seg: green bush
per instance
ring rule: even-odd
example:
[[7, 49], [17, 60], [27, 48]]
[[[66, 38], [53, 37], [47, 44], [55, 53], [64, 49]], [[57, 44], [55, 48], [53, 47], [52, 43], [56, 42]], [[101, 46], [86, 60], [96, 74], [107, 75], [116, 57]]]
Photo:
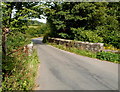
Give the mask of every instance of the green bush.
[[42, 24], [42, 23], [38, 25], [32, 25], [28, 26], [27, 30], [25, 31], [26, 33], [27, 34], [31, 36], [31, 38], [36, 37], [41, 37], [42, 36], [50, 30], [49, 25], [47, 24]]
[[71, 28], [71, 30], [73, 30], [74, 35], [74, 39], [77, 40], [82, 41], [86, 41], [95, 43], [99, 42], [103, 42], [103, 38], [97, 35], [98, 34], [94, 32], [89, 30], [84, 30], [84, 28], [80, 28], [76, 29], [75, 28]]
[[68, 34], [64, 33], [59, 33], [59, 36], [62, 38], [68, 38]]
[[98, 52], [96, 56], [96, 58], [103, 60], [115, 62], [120, 62], [120, 54], [116, 54], [111, 52]]
[[[30, 27], [26, 30], [26, 34], [30, 35], [32, 37], [40, 37], [44, 32], [45, 31], [41, 28], [43, 28], [42, 25], [41, 23], [41, 25], [33, 26], [28, 26]], [[42, 30], [41, 31], [41, 29], [42, 29]]]
[[80, 38], [78, 39], [80, 39], [91, 42], [97, 43], [98, 42], [102, 42], [103, 40], [103, 38], [98, 36], [97, 34], [92, 31], [81, 31], [80, 34]]
[[30, 43], [31, 40], [29, 35], [27, 35], [17, 31], [15, 31], [11, 32], [11, 33], [7, 35], [7, 43], [6, 41], [7, 45], [7, 51], [9, 52], [14, 49], [19, 49], [17, 48], [22, 47], [27, 44]]

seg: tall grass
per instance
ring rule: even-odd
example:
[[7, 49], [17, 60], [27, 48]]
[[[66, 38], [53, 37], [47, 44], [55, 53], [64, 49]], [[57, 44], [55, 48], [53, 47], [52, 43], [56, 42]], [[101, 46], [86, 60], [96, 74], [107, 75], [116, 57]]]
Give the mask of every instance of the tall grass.
[[[39, 63], [36, 51], [34, 51], [32, 55], [33, 56], [29, 56], [23, 57], [24, 56], [23, 54], [18, 57], [14, 55], [13, 55], [9, 57], [7, 57], [7, 61], [4, 61], [3, 67], [4, 71], [5, 71], [3, 75], [4, 75], [2, 86], [3, 91], [19, 90], [32, 90], [33, 86], [34, 88], [35, 79], [37, 68]], [[9, 64], [6, 64], [7, 63]]]

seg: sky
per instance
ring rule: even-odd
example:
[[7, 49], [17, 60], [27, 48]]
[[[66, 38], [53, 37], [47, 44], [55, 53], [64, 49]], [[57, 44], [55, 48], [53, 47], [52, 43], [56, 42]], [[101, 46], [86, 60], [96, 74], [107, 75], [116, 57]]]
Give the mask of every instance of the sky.
[[36, 20], [43, 23], [46, 23], [48, 21], [45, 19], [41, 19], [35, 18], [37, 19], [33, 19], [31, 20]]
[[36, 20], [40, 22], [45, 23], [47, 22], [47, 19], [45, 18], [48, 18], [42, 15], [40, 15], [42, 18], [43, 19], [35, 18], [31, 20]]

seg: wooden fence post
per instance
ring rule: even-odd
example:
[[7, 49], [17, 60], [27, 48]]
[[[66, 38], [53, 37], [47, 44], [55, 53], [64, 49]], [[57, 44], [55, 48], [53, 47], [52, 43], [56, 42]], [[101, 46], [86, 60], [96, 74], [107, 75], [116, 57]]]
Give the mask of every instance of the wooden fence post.
[[6, 42], [7, 38], [6, 39], [6, 34], [9, 33], [10, 30], [8, 29], [10, 28], [4, 27], [2, 29], [2, 58], [5, 59], [6, 57], [6, 50], [7, 50], [6, 46]]

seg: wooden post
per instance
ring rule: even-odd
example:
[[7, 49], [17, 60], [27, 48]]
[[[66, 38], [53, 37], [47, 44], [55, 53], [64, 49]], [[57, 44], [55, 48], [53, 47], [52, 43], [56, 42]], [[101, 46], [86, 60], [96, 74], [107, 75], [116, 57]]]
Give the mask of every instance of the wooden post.
[[6, 34], [9, 33], [9, 28], [5, 27], [3, 28], [2, 29], [2, 58], [5, 59], [6, 55], [6, 48], [7, 50], [6, 46], [6, 42], [7, 38], [6, 39]]

